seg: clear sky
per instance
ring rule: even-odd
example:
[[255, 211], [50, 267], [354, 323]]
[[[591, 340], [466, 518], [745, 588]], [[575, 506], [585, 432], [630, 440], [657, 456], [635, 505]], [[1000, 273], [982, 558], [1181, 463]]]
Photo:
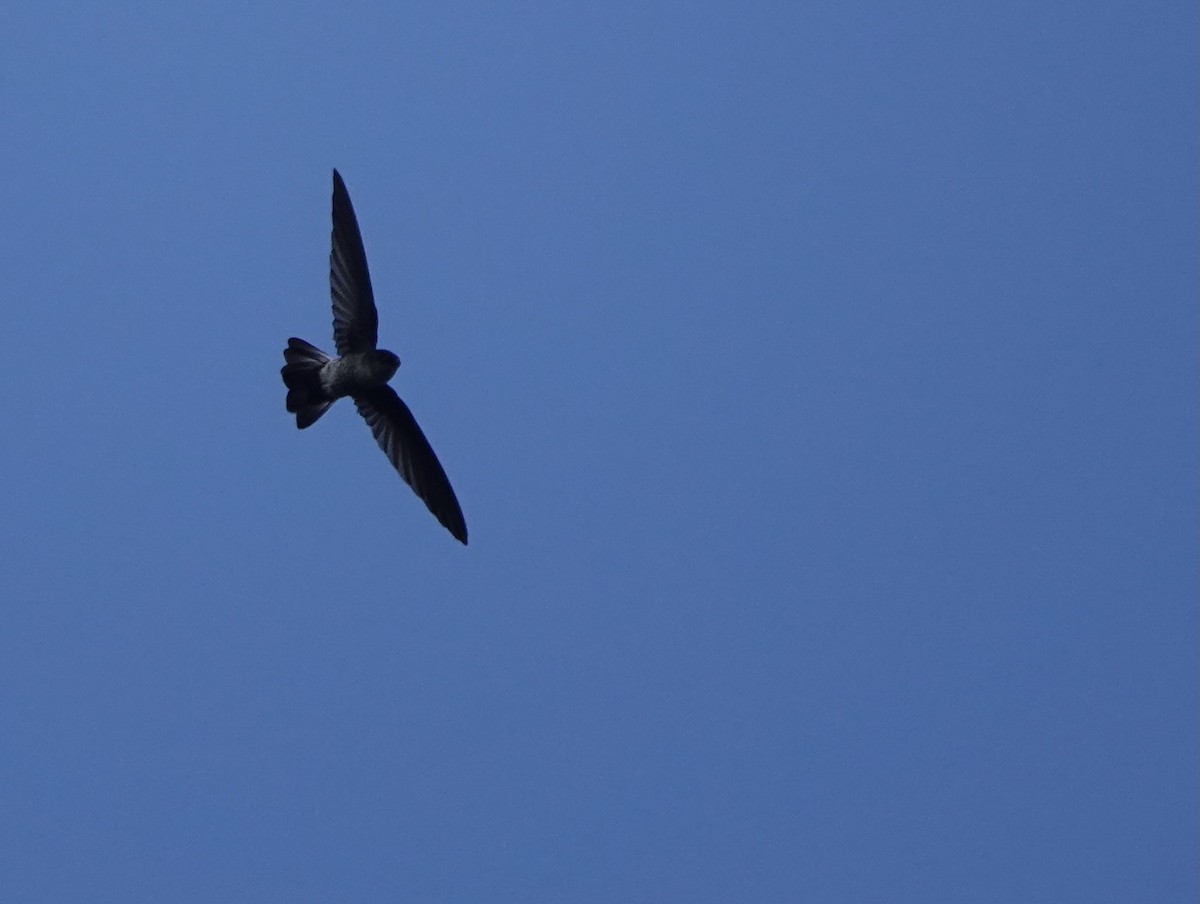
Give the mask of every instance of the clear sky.
[[[15, 5], [0, 32], [0, 242], [5, 266], [0, 471], [0, 900], [15, 902], [1195, 902], [1198, 882], [1198, 184], [1197, 9], [1195, 3], [419, 2]], [[393, 382], [427, 432], [463, 503], [471, 546], [455, 543], [401, 482], [348, 402], [301, 434], [285, 411], [281, 348], [292, 334], [331, 348], [328, 260], [331, 170], [339, 167], [358, 211], [379, 304], [381, 342], [404, 362]]]

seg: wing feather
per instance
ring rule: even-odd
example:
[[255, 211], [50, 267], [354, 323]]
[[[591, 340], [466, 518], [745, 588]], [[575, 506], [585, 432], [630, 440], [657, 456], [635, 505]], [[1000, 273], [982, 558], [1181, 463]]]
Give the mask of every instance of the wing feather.
[[342, 177], [335, 168], [333, 172], [332, 225], [330, 265], [330, 276], [335, 344], [339, 355], [374, 349], [377, 343], [378, 319], [363, 242], [353, 207]]
[[356, 394], [353, 398], [358, 411], [366, 421], [379, 445], [404, 480], [425, 503], [429, 510], [450, 533], [463, 544], [467, 544], [467, 530], [462, 512], [452, 487], [435, 454], [408, 407], [388, 385], [368, 392]]

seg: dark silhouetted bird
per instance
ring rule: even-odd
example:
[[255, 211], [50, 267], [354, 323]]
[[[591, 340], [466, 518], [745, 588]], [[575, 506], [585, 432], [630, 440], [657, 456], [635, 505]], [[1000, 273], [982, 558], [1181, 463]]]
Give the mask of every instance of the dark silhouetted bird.
[[297, 427], [303, 430], [315, 422], [339, 398], [349, 395], [396, 470], [446, 529], [463, 544], [467, 544], [467, 529], [457, 498], [444, 471], [411, 412], [388, 383], [401, 363], [394, 353], [377, 348], [378, 319], [361, 235], [346, 187], [336, 168], [333, 173], [332, 222], [332, 245], [330, 267], [334, 336], [338, 358], [333, 358], [307, 342], [293, 337], [288, 340], [282, 376], [287, 389], [286, 410], [295, 414]]

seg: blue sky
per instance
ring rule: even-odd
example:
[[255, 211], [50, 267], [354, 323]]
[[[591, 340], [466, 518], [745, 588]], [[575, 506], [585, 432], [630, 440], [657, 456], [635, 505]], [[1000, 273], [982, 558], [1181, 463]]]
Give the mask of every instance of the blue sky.
[[[1197, 9], [1178, 3], [437, 3], [209, 5], [204, 13], [151, 4], [19, 4], [0, 35], [1, 237], [7, 274], [0, 466], [0, 896], [9, 901], [1060, 902], [1195, 901], [1198, 894], [1198, 222]], [[358, 211], [379, 303], [381, 341], [404, 361], [393, 382], [429, 435], [463, 503], [472, 545], [455, 543], [396, 476], [347, 402], [301, 434], [283, 409], [282, 346], [291, 334], [331, 347], [327, 268], [331, 167], [343, 172]]]

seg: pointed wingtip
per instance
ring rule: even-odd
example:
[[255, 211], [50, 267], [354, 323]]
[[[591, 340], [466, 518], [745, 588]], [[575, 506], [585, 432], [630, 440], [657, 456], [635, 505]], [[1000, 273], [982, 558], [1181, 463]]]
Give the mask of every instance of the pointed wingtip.
[[449, 488], [447, 481], [447, 487], [451, 495], [452, 504], [450, 512], [443, 508], [436, 511], [431, 509], [437, 519], [453, 537], [464, 545], [468, 546], [468, 533], [466, 524], [460, 508], [458, 507], [457, 500], [453, 498], [453, 490]]
[[453, 537], [465, 546], [468, 546], [468, 534], [465, 520], [455, 504], [455, 511], [451, 513], [442, 511], [434, 513], [440, 523]]

